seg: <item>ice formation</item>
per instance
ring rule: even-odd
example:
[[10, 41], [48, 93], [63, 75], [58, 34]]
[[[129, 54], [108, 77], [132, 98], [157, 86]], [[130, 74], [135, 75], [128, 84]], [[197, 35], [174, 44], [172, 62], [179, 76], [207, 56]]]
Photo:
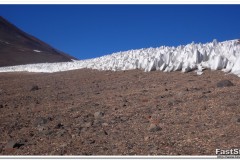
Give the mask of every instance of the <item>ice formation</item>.
[[24, 65], [5, 67], [0, 67], [0, 72], [13, 72], [17, 71], [40, 72], [48, 72], [48, 73], [72, 70], [78, 69], [87, 68], [102, 70], [114, 70], [112, 71], [139, 69], [143, 70], [147, 72], [155, 70], [158, 70], [166, 72], [177, 71], [187, 72], [189, 71], [196, 70], [197, 74], [201, 76], [203, 69], [220, 70], [227, 72], [232, 73], [240, 77], [240, 45], [239, 40], [234, 40], [219, 42], [217, 40], [213, 40], [213, 42], [204, 44], [199, 43], [199, 44], [192, 43], [185, 46], [171, 47], [163, 46], [156, 48], [150, 48], [134, 50], [119, 52], [97, 58], [90, 59], [86, 60], [81, 60], [69, 62], [53, 63], [48, 63], [34, 64]]

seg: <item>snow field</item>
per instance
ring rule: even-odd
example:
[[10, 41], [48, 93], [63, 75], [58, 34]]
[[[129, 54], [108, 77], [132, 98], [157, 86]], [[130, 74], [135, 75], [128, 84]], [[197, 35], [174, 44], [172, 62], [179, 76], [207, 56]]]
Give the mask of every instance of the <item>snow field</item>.
[[234, 74], [240, 77], [240, 45], [238, 40], [234, 40], [219, 42], [217, 40], [213, 40], [213, 42], [204, 44], [199, 43], [199, 44], [192, 43], [185, 46], [171, 47], [163, 46], [156, 48], [150, 48], [134, 50], [119, 52], [104, 56], [92, 59], [75, 61], [71, 62], [49, 63], [31, 64], [6, 67], [0, 67], [0, 72], [16, 72], [20, 71], [35, 72], [45, 72], [49, 73], [65, 71], [86, 68], [101, 70], [110, 70], [114, 71], [125, 70], [140, 69], [146, 72], [157, 70], [165, 72], [179, 71], [186, 72], [196, 70], [197, 74], [201, 76], [203, 69], [220, 70], [225, 72]]

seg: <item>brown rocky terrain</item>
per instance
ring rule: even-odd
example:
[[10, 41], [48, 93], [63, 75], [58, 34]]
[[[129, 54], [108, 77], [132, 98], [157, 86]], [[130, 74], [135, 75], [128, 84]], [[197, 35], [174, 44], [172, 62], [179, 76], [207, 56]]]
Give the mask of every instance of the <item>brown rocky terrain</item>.
[[240, 79], [234, 75], [227, 75], [223, 72], [206, 70], [203, 75], [197, 76], [195, 72], [184, 73], [178, 72], [167, 73], [156, 71], [147, 73], [139, 70], [112, 72], [83, 69], [72, 71], [53, 73], [0, 73], [0, 155], [7, 155], [215, 155], [215, 149], [222, 149], [239, 148], [240, 132]]
[[64, 62], [71, 61], [71, 59], [75, 59], [75, 58], [58, 50], [54, 48], [42, 41], [33, 36], [26, 33], [15, 26], [2, 17], [0, 15], [0, 67], [3, 66], [9, 66], [27, 64], [39, 63], [52, 62]]

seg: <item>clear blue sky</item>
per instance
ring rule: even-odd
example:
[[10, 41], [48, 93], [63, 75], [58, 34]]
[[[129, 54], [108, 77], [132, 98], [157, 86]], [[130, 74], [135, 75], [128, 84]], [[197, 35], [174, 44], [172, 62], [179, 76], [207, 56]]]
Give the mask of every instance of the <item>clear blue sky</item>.
[[163, 45], [174, 46], [191, 43], [192, 41], [205, 43], [211, 41], [216, 38], [221, 41], [240, 38], [240, 5], [0, 5], [0, 15], [4, 17], [17, 26], [26, 32], [46, 42], [54, 47], [80, 59], [84, 59], [96, 57], [114, 52], [151, 47], [158, 47]]

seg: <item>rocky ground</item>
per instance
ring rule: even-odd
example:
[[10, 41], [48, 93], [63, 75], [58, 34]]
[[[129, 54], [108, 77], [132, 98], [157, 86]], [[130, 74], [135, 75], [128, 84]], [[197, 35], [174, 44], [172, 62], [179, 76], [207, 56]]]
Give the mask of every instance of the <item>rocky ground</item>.
[[195, 72], [183, 73], [179, 72], [165, 73], [157, 71], [146, 73], [140, 70], [112, 72], [83, 69], [74, 71], [48, 74], [44, 73], [0, 73], [0, 155], [7, 155], [215, 155], [215, 148], [225, 149], [240, 148], [240, 78], [233, 75], [227, 75], [220, 71], [212, 71], [206, 70], [203, 75], [197, 76]]

